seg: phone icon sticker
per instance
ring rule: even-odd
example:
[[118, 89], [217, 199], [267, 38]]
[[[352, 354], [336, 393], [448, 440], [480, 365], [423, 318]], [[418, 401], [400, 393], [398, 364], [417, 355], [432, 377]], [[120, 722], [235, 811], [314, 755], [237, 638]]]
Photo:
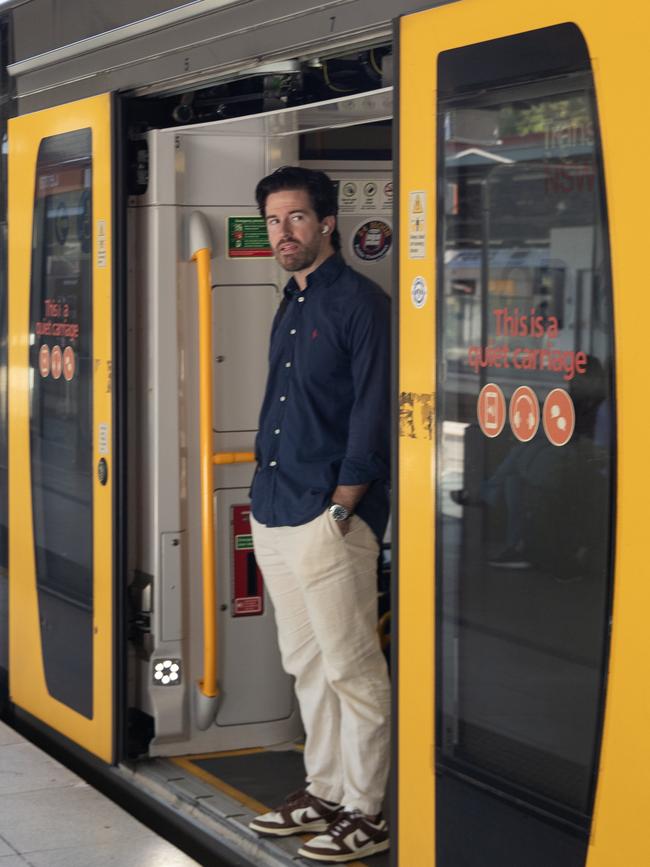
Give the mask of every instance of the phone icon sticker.
[[506, 411], [505, 397], [500, 387], [493, 383], [488, 383], [482, 389], [477, 400], [477, 415], [479, 424], [484, 434], [491, 438], [498, 436], [503, 429], [505, 423]]

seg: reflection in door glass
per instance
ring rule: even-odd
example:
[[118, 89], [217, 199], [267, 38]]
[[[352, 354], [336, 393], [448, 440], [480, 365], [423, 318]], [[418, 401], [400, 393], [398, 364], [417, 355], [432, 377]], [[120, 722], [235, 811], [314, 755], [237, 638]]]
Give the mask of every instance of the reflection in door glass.
[[39, 148], [34, 205], [30, 316], [30, 414], [32, 491], [36, 569], [45, 674], [50, 695], [92, 718], [93, 603], [92, 390], [91, 133], [89, 129], [43, 139]]
[[438, 498], [440, 681], [440, 758], [446, 765], [544, 807], [584, 818], [590, 813], [604, 679], [612, 537], [611, 526], [613, 470], [612, 318], [605, 212], [591, 78], [574, 76], [546, 85], [532, 85], [444, 104], [440, 118], [445, 197], [441, 206], [444, 237], [438, 379]]

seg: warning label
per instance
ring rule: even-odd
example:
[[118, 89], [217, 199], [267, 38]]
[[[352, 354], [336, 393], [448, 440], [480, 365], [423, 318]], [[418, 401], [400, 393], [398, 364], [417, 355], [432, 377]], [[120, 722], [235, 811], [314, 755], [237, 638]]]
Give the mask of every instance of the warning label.
[[242, 597], [234, 599], [234, 615], [236, 616], [248, 614], [259, 614], [263, 613], [262, 598], [261, 596], [254, 596], [250, 597]]
[[253, 550], [253, 545], [252, 534], [240, 534], [235, 536], [235, 550]]
[[228, 241], [228, 258], [273, 258], [273, 252], [269, 243], [267, 229], [264, 219], [260, 216], [229, 216], [227, 220], [226, 232]]
[[393, 187], [392, 182], [385, 179], [351, 179], [337, 181], [339, 214], [382, 214], [391, 215], [393, 202]]
[[96, 246], [96, 265], [98, 269], [106, 268], [107, 262], [107, 239], [106, 220], [98, 220], [97, 223]]
[[409, 224], [408, 247], [408, 255], [410, 259], [424, 259], [426, 254], [426, 193], [423, 191], [413, 191], [409, 193]]

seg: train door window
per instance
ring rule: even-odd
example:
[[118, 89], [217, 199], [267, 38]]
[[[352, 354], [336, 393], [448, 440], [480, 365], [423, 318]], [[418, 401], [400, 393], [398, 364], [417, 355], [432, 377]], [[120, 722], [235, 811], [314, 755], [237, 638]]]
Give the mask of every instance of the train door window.
[[[613, 534], [614, 421], [612, 307], [604, 185], [594, 89], [586, 47], [576, 27], [558, 28], [448, 52], [439, 63], [439, 177], [445, 192], [439, 199], [439, 233], [444, 252], [439, 268], [438, 445], [438, 748], [439, 766], [584, 828], [589, 824], [598, 756], [607, 649]], [[493, 86], [469, 81], [483, 73]], [[521, 68], [539, 62], [541, 69]]]
[[92, 362], [91, 163], [91, 131], [87, 129], [42, 139], [38, 154], [33, 224], [30, 315], [30, 436], [36, 572], [46, 681], [50, 695], [88, 717], [92, 718], [93, 602]]

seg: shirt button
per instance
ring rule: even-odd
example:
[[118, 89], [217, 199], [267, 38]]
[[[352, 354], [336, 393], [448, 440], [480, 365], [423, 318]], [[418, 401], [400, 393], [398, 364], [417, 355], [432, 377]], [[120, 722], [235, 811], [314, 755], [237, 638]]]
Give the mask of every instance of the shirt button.
[[296, 329], [294, 328], [290, 330], [290, 334], [293, 335], [297, 334], [296, 333]]
[[269, 462], [269, 466], [272, 467], [276, 467], [277, 465], [277, 461], [273, 460]]
[[280, 430], [281, 429], [277, 428], [274, 430], [274, 434], [277, 435], [280, 433]]
[[304, 297], [301, 296], [297, 299], [299, 304], [304, 302]]
[[282, 402], [286, 401], [286, 397], [287, 396], [283, 395], [280, 397], [280, 401]]
[[286, 368], [290, 368], [292, 366], [290, 361], [288, 362], [286, 362], [285, 365]]

